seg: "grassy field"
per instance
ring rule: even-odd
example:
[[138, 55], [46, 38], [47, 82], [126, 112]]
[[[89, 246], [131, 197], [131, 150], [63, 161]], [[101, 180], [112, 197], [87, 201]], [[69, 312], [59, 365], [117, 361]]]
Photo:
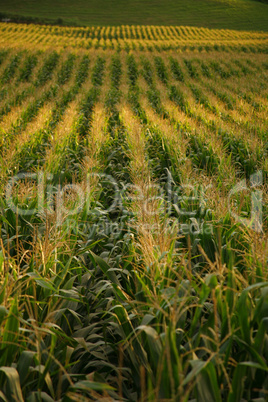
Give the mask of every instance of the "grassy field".
[[268, 143], [267, 136], [268, 88], [267, 34], [174, 27], [121, 27], [95, 30], [4, 24], [0, 26], [0, 289], [0, 400], [11, 402], [36, 401], [131, 401], [266, 402], [268, 393], [267, 373], [268, 369]]
[[49, 23], [58, 20], [60, 17], [64, 23], [86, 26], [129, 25], [178, 25], [215, 28], [221, 28], [241, 30], [268, 30], [268, 5], [254, 0], [165, 0], [85, 0], [77, 0], [74, 7], [74, 2], [69, 0], [54, 1], [50, 0], [43, 1], [33, 0], [26, 0], [22, 1], [14, 0], [0, 0], [0, 12], [20, 16], [38, 18]]

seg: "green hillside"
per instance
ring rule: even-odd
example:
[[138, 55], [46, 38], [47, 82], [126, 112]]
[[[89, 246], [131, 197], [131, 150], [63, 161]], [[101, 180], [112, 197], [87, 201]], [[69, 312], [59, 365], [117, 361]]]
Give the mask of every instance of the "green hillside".
[[76, 25], [119, 25], [123, 24], [146, 25], [171, 25], [202, 26], [212, 28], [224, 28], [242, 30], [268, 30], [268, 5], [261, 2], [250, 0], [141, 0], [76, 0], [75, 3], [70, 0], [46, 0], [44, 3], [39, 0], [26, 0], [22, 1], [18, 0], [0, 0], [0, 13], [4, 16], [13, 16], [22, 17], [27, 19], [36, 18], [48, 23], [54, 23], [58, 20], [65, 24]]

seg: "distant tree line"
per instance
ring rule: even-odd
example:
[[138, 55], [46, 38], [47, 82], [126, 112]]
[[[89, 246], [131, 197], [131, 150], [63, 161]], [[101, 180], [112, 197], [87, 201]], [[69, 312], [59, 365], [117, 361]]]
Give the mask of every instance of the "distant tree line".
[[51, 25], [60, 25], [67, 26], [71, 25], [72, 26], [76, 25], [73, 21], [71, 24], [67, 22], [61, 18], [60, 17], [56, 19], [45, 19], [37, 17], [25, 16], [18, 15], [0, 12], [0, 22], [2, 21], [20, 23], [30, 24]]

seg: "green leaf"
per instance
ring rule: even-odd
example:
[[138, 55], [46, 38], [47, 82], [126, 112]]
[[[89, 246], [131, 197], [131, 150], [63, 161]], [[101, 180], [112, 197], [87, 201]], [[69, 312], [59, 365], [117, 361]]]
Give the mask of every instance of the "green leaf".
[[38, 402], [42, 401], [47, 402], [54, 402], [55, 400], [56, 399], [52, 399], [46, 392], [34, 392], [30, 394], [31, 395], [27, 397], [27, 402]]
[[0, 303], [1, 305], [4, 301], [5, 297], [5, 293], [8, 280], [8, 275], [6, 275], [5, 278], [4, 282], [1, 287], [0, 296]]
[[247, 344], [247, 343], [235, 336], [234, 335], [234, 339], [240, 346], [242, 345], [246, 351], [250, 353], [252, 358], [258, 360], [256, 361], [260, 364], [258, 365], [262, 366], [265, 370], [267, 366], [265, 362], [263, 357], [255, 350], [255, 348]]
[[72, 262], [72, 258], [69, 258], [69, 259], [65, 265], [63, 266], [63, 264], [60, 263], [60, 265], [64, 267], [63, 268], [63, 270], [56, 276], [55, 277], [53, 281], [54, 287], [58, 290], [61, 284], [64, 280], [69, 270], [71, 262]]
[[155, 316], [150, 314], [145, 314], [142, 320], [141, 325], [142, 326], [148, 325], [149, 323], [155, 319]]
[[3, 252], [4, 251], [0, 250], [0, 273], [3, 269], [3, 267], [4, 259]]
[[108, 278], [111, 282], [117, 285], [120, 285], [116, 275], [115, 274], [111, 269], [109, 265], [100, 257], [91, 251], [89, 251], [89, 255], [91, 255], [94, 261], [94, 262], [98, 264], [102, 271]]
[[[201, 307], [198, 306], [195, 311], [195, 313], [192, 321], [190, 330], [189, 331], [190, 336], [192, 336], [193, 335], [196, 328], [197, 324], [202, 312], [202, 307]], [[211, 290], [204, 282], [200, 293], [200, 299], [199, 304], [202, 306], [203, 306], [209, 295]]]
[[13, 227], [12, 225], [2, 214], [0, 217], [0, 222], [1, 222], [5, 223], [13, 229], [14, 229], [14, 225]]
[[9, 402], [22, 402], [24, 401], [21, 389], [19, 377], [18, 373], [16, 369], [12, 367], [0, 367], [0, 371], [4, 373], [7, 379], [7, 387], [6, 396]]
[[248, 298], [248, 293], [243, 291], [240, 296], [238, 303], [237, 308], [238, 317], [241, 329], [242, 337], [243, 335], [243, 340], [249, 345], [251, 344], [250, 327], [250, 308], [251, 310], [250, 302]]
[[52, 290], [50, 291], [55, 291], [55, 290], [51, 282], [47, 279], [43, 278], [38, 274], [34, 272], [28, 272], [26, 275], [33, 279], [36, 283], [37, 284], [41, 287], [45, 289]]
[[8, 310], [2, 305], [0, 305], [0, 325], [7, 316], [8, 314]]
[[255, 336], [254, 348], [258, 351], [256, 352], [261, 353], [263, 347], [265, 336], [268, 332], [268, 318], [263, 318], [259, 326], [256, 337]]
[[20, 356], [18, 361], [17, 368], [20, 377], [20, 381], [22, 385], [23, 384], [29, 372], [29, 369], [34, 357], [35, 353], [31, 351], [23, 351]]
[[207, 362], [199, 360], [191, 360], [190, 363], [191, 364], [193, 368], [189, 374], [188, 372], [188, 374], [184, 380], [182, 384], [184, 386], [194, 379], [202, 370], [205, 366], [206, 366]]
[[268, 372], [268, 367], [264, 367], [261, 365], [257, 363], [250, 361], [245, 361], [247, 362], [242, 362], [238, 364], [240, 365], [250, 367], [257, 369], [260, 369]]
[[116, 389], [107, 384], [103, 383], [92, 382], [90, 381], [84, 380], [86, 381], [80, 381], [73, 385], [70, 389], [73, 391], [79, 390], [90, 391], [92, 390], [97, 391], [103, 391], [114, 390]]
[[243, 395], [244, 385], [245, 380], [246, 376], [246, 370], [247, 370], [246, 366], [241, 366], [239, 363], [236, 368], [234, 372], [232, 384], [232, 390], [229, 394], [228, 397], [227, 402], [236, 402], [241, 400]]
[[16, 354], [17, 347], [14, 343], [16, 342], [18, 335], [19, 327], [18, 310], [18, 306], [17, 297], [15, 297], [9, 312], [4, 329], [3, 334], [1, 349], [7, 348], [0, 360], [0, 366], [4, 366], [12, 363]]
[[219, 402], [221, 401], [221, 397], [215, 368], [211, 361], [200, 372], [200, 376], [197, 380], [197, 386], [198, 398], [197, 398], [199, 402], [206, 402], [208, 401]]
[[157, 367], [162, 351], [162, 346], [159, 335], [158, 334], [155, 329], [147, 325], [141, 325], [136, 328], [136, 331], [142, 331], [147, 334], [147, 339], [150, 352], [152, 361], [154, 362], [155, 367]]

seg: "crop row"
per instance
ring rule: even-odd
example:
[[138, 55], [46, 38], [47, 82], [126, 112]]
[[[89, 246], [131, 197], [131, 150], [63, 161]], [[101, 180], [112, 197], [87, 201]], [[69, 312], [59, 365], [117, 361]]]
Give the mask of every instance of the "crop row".
[[[179, 56], [179, 60], [173, 56], [166, 57], [166, 54], [164, 58], [159, 56], [155, 57], [154, 64], [160, 79], [166, 83], [170, 80], [169, 71], [173, 72], [171, 78], [183, 82], [188, 78], [199, 79], [203, 76], [207, 79], [213, 79], [219, 78], [223, 80], [223, 84], [232, 78], [240, 78], [246, 75], [254, 75], [259, 68], [256, 64], [252, 64], [249, 58], [243, 58], [240, 60], [236, 57], [232, 57], [232, 62], [227, 66], [222, 57], [220, 61], [215, 62], [215, 57], [211, 56], [205, 61], [203, 57], [196, 57], [192, 58]], [[44, 58], [37, 54], [29, 54], [19, 68], [17, 79], [18, 83], [23, 82], [32, 82], [33, 69], [39, 69], [35, 71], [34, 84], [38, 86], [42, 85], [49, 80], [54, 69], [57, 65], [59, 60], [59, 53], [53, 51], [47, 56], [40, 69], [39, 64], [39, 56], [42, 60]], [[5, 84], [11, 81], [14, 77], [20, 61], [22, 53], [16, 53], [8, 59], [5, 55], [6, 65], [4, 70], [0, 72], [2, 83]], [[70, 53], [68, 57], [62, 64], [58, 76], [58, 84], [63, 85], [70, 76], [74, 67], [75, 55]]]
[[239, 51], [253, 53], [267, 53], [267, 33], [254, 33], [218, 30], [212, 30], [200, 28], [176, 27], [150, 27], [146, 26], [136, 27], [107, 27], [77, 28], [52, 27], [44, 26], [31, 26], [7, 24], [1, 23], [0, 27], [2, 43], [14, 45], [18, 44], [22, 45], [44, 47], [52, 47], [98, 48], [124, 49], [128, 51], [131, 49], [144, 50], [162, 50], [179, 49], [183, 51], [188, 50], [210, 51], [214, 50], [219, 51]]
[[242, 31], [222, 30], [202, 28], [163, 26], [128, 26], [106, 27], [68, 28], [70, 27], [42, 26], [30, 25], [26, 26], [22, 24], [10, 24], [1, 23], [1, 31], [6, 33], [19, 32], [25, 34], [29, 32], [38, 32], [49, 35], [86, 38], [123, 39], [145, 39], [156, 40], [165, 38], [168, 39], [187, 39], [185, 40], [197, 39], [201, 40], [206, 39], [210, 40], [215, 39], [230, 40], [257, 39], [264, 39], [268, 37], [265, 32], [250, 32]]

